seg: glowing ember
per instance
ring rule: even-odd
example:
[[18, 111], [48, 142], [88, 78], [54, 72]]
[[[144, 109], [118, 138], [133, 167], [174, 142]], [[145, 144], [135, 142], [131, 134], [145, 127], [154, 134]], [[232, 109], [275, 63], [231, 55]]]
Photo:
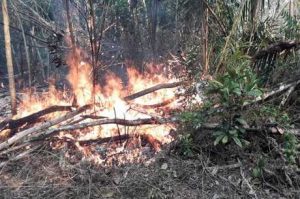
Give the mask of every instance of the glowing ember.
[[[72, 96], [65, 91], [56, 90], [54, 86], [50, 85], [49, 91], [41, 96], [26, 96], [21, 105], [18, 117], [23, 117], [27, 115], [38, 111], [53, 105], [74, 105], [81, 106], [95, 102], [94, 108], [83, 114], [88, 115], [101, 116], [109, 118], [133, 119], [150, 118], [154, 113], [157, 117], [157, 111], [153, 108], [148, 108], [142, 111], [133, 108], [136, 103], [139, 106], [153, 104], [157, 104], [175, 98], [175, 89], [166, 89], [151, 93], [136, 99], [129, 103], [122, 99], [130, 93], [125, 90], [119, 78], [115, 75], [111, 74], [106, 77], [106, 86], [95, 85], [95, 99], [93, 99], [92, 68], [88, 63], [80, 60], [80, 50], [76, 49], [75, 55], [68, 56], [69, 73], [67, 77], [72, 89]], [[101, 163], [103, 160], [100, 156], [93, 152], [94, 150], [86, 146], [80, 146], [79, 141], [95, 139], [115, 136], [119, 134], [135, 134], [142, 135], [144, 134], [151, 135], [163, 144], [170, 142], [172, 138], [169, 135], [169, 131], [174, 127], [165, 125], [146, 125], [135, 127], [125, 127], [114, 124], [110, 124], [72, 132], [60, 132], [59, 138], [72, 139], [76, 144], [77, 149], [81, 151], [83, 155], [97, 163]], [[133, 93], [143, 90], [146, 88], [162, 83], [173, 82], [175, 81], [167, 78], [162, 75], [158, 75], [154, 73], [142, 75], [136, 70], [132, 68], [128, 68], [127, 72], [129, 77], [128, 90]], [[176, 106], [176, 101], [172, 101], [163, 107], [168, 108]], [[91, 119], [84, 119], [85, 122], [93, 120]], [[79, 115], [73, 120], [80, 119]], [[53, 114], [48, 117], [55, 117]], [[120, 148], [124, 150], [125, 146]]]

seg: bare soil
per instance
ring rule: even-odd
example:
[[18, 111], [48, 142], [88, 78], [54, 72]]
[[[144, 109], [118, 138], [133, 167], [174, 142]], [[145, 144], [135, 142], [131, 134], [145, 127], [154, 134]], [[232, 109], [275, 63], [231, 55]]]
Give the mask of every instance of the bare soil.
[[[299, 167], [288, 166], [279, 158], [266, 159], [263, 175], [259, 178], [254, 178], [252, 173], [257, 161], [261, 157], [257, 155], [259, 150], [266, 150], [256, 142], [257, 151], [240, 150], [237, 146], [231, 145], [213, 148], [209, 145], [198, 147], [190, 157], [182, 156], [178, 153], [180, 145], [175, 143], [146, 161], [138, 164], [125, 164], [121, 166], [104, 167], [85, 161], [80, 161], [76, 163], [69, 163], [60, 151], [53, 151], [47, 147], [33, 153], [21, 160], [9, 163], [0, 169], [0, 198], [7, 198], [129, 198], [253, 198], [300, 198], [300, 176]], [[269, 150], [269, 156], [277, 153]]]

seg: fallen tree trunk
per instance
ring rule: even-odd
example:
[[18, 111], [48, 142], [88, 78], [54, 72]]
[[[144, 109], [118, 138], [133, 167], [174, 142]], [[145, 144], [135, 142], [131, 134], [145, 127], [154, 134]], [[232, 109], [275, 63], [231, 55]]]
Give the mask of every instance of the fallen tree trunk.
[[296, 47], [300, 45], [300, 42], [298, 41], [295, 41], [291, 42], [281, 42], [274, 44], [271, 45], [264, 49], [260, 50], [254, 55], [252, 57], [253, 60], [256, 60], [261, 59], [271, 54], [278, 53], [280, 53], [285, 50], [289, 50], [293, 48], [298, 48]]
[[1, 130], [6, 129], [16, 129], [20, 127], [26, 123], [33, 123], [39, 118], [43, 116], [54, 112], [63, 111], [71, 111], [71, 106], [52, 106], [45, 109], [29, 115], [25, 117], [17, 119], [7, 119], [0, 123], [0, 128]]
[[176, 82], [172, 83], [168, 83], [160, 84], [157, 85], [146, 89], [133, 94], [125, 97], [123, 99], [126, 101], [130, 101], [140, 97], [156, 91], [162, 89], [170, 88], [174, 88], [179, 86], [183, 84], [185, 82]]
[[281, 85], [280, 87], [275, 90], [268, 92], [264, 94], [260, 97], [256, 98], [255, 100], [248, 103], [243, 106], [246, 106], [259, 102], [266, 100], [272, 96], [273, 96], [282, 92], [283, 91], [288, 89], [292, 87], [296, 87], [299, 83], [300, 85], [300, 79], [298, 80], [297, 80], [291, 83]]
[[[287, 84], [283, 84], [276, 89], [265, 93], [261, 96], [260, 96], [253, 100], [244, 104], [243, 107], [244, 108], [245, 108], [254, 104], [257, 103], [264, 101], [286, 90], [292, 87], [295, 87], [300, 84], [300, 79], [298, 80], [297, 80]], [[217, 107], [213, 112], [219, 112], [224, 111], [221, 107]]]
[[81, 106], [78, 110], [71, 112], [70, 112], [63, 116], [46, 122], [38, 126], [27, 129], [18, 133], [7, 140], [1, 143], [0, 144], [0, 150], [2, 150], [17, 142], [26, 136], [39, 131], [44, 130], [50, 127], [60, 123], [77, 115], [92, 107], [91, 105], [86, 105], [82, 107]]

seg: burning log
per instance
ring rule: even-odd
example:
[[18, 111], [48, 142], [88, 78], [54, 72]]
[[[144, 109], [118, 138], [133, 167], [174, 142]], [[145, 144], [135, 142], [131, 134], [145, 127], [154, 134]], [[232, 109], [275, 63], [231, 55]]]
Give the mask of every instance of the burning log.
[[162, 144], [159, 140], [155, 139], [152, 135], [148, 134], [146, 134], [141, 137], [147, 141], [147, 142], [151, 144], [151, 145], [154, 149], [157, 153], [158, 152], [161, 150]]
[[[82, 129], [90, 127], [102, 125], [107, 124], [116, 124], [126, 126], [131, 126], [148, 125], [159, 124], [172, 123], [171, 119], [165, 119], [149, 118], [143, 119], [129, 120], [121, 119], [115, 118], [117, 119], [103, 119], [90, 122], [81, 123], [72, 125], [68, 125], [60, 127], [55, 129], [51, 129], [45, 132], [39, 134], [39, 135], [35, 138], [39, 140], [54, 134], [55, 133], [63, 131], [69, 131]], [[1, 143], [0, 145], [0, 151], [1, 149]]]
[[7, 119], [0, 123], [0, 130], [7, 129], [16, 129], [27, 123], [33, 123], [38, 119], [43, 116], [54, 112], [63, 111], [71, 111], [71, 106], [52, 106], [45, 109], [32, 114], [22, 118], [16, 119]]
[[46, 122], [38, 126], [27, 129], [18, 133], [10, 138], [4, 142], [0, 143], [0, 150], [2, 150], [17, 142], [26, 136], [36, 132], [41, 131], [60, 123], [77, 115], [83, 112], [92, 107], [91, 105], [86, 105], [81, 107], [77, 110], [70, 112], [63, 116]]
[[130, 101], [140, 97], [156, 91], [162, 89], [170, 88], [174, 88], [179, 86], [183, 84], [185, 82], [176, 82], [172, 83], [168, 83], [160, 84], [157, 85], [146, 89], [133, 94], [125, 97], [123, 99], [126, 101]]

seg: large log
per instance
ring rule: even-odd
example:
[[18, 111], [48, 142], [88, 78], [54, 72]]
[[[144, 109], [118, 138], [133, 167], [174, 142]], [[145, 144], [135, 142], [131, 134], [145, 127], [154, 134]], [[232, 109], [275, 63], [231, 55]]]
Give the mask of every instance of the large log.
[[37, 132], [47, 129], [50, 127], [60, 123], [77, 115], [83, 112], [92, 107], [91, 105], [85, 105], [74, 111], [70, 112], [65, 115], [61, 117], [56, 118], [52, 120], [45, 122], [42, 124], [38, 126], [27, 129], [18, 133], [7, 140], [1, 143], [0, 144], [0, 150], [2, 150], [17, 142], [26, 136], [31, 134]]
[[157, 85], [146, 89], [133, 94], [125, 97], [123, 99], [126, 101], [130, 101], [140, 97], [156, 91], [162, 89], [170, 88], [174, 88], [179, 86], [185, 83], [183, 82], [175, 82], [173, 83], [167, 83], [159, 84]]

